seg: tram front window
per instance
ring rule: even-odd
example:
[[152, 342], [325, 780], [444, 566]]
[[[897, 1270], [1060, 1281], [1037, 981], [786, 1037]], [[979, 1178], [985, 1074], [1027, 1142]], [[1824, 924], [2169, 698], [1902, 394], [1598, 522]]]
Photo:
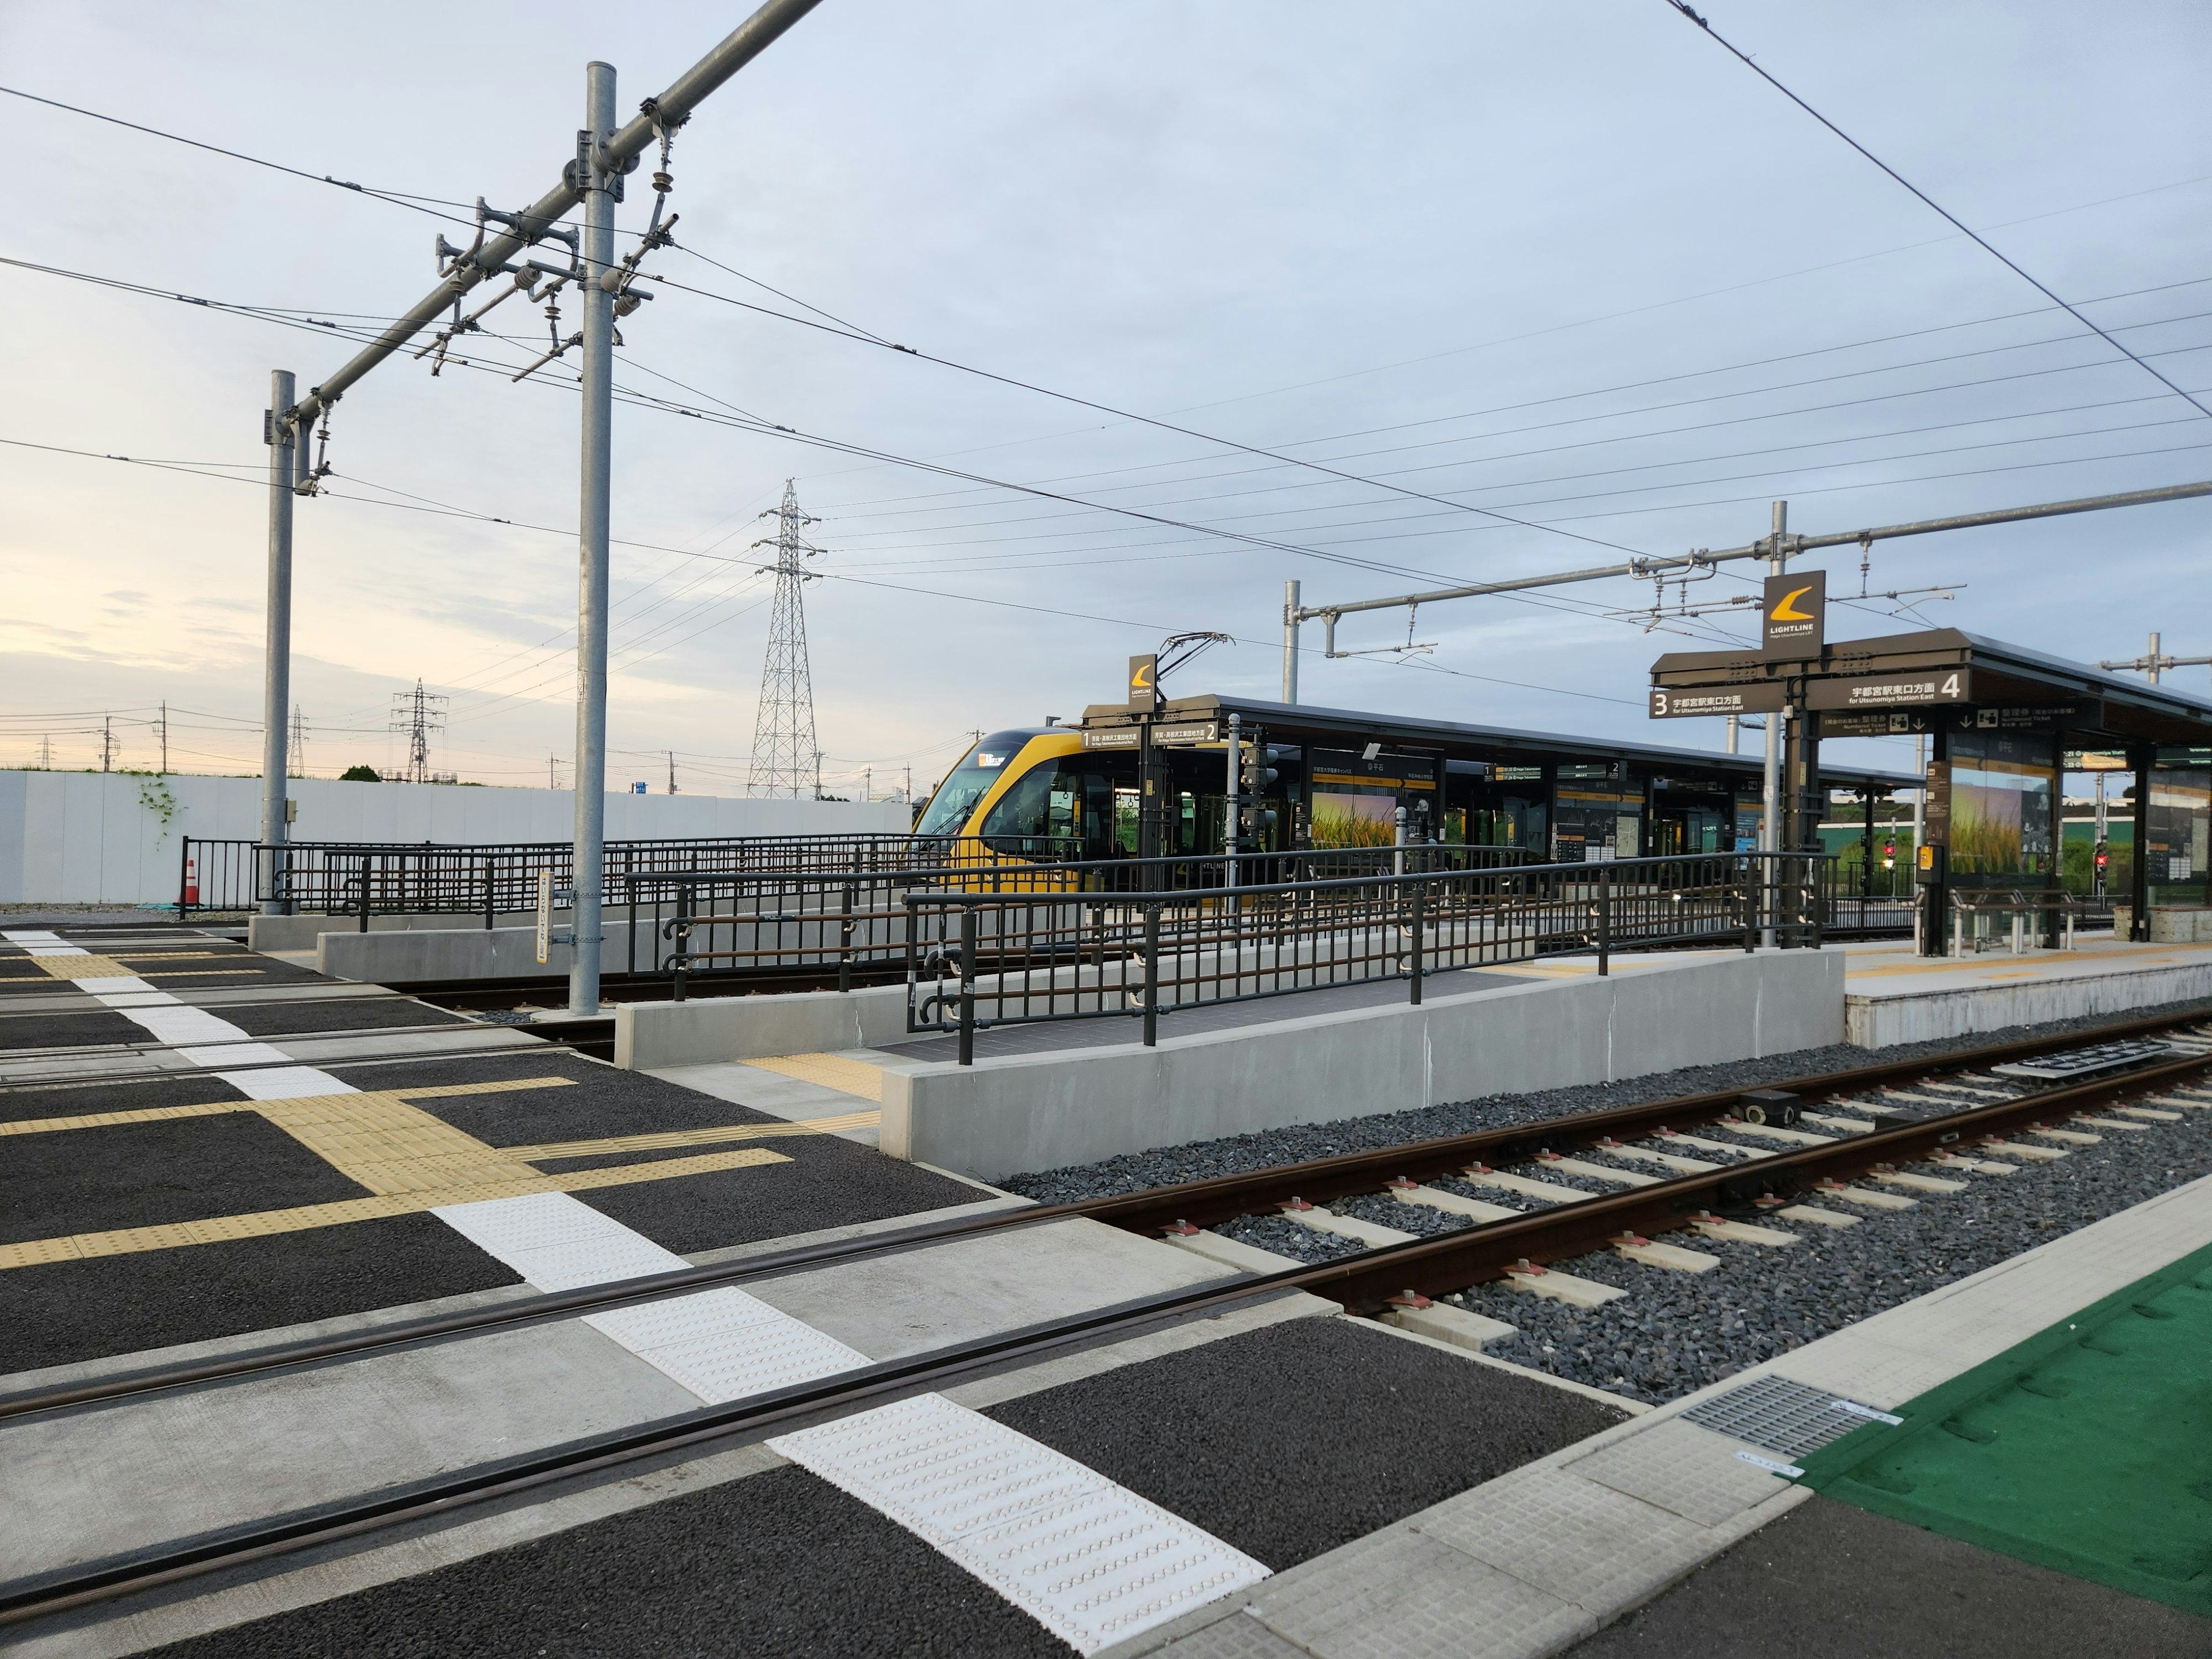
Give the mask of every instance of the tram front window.
[[1092, 757], [1075, 756], [1040, 763], [1018, 779], [989, 811], [982, 826], [983, 837], [994, 850], [1026, 857], [1099, 858], [1111, 856], [1115, 816], [1114, 781]]
[[975, 807], [1002, 775], [1006, 766], [1029, 740], [1025, 733], [1017, 732], [995, 733], [983, 739], [939, 786], [915, 831], [920, 836], [956, 836], [963, 829]]

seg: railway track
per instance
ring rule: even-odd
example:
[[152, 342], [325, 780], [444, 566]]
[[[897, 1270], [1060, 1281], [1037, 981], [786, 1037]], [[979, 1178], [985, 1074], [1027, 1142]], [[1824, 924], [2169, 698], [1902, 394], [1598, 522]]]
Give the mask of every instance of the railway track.
[[[1006, 1211], [376, 1328], [335, 1338], [0, 1398], [0, 1419], [119, 1402], [164, 1390], [228, 1381], [660, 1299], [989, 1231], [1082, 1217], [1154, 1237], [1294, 1208], [1312, 1226], [1328, 1202], [1367, 1194], [1461, 1211], [1470, 1224], [1265, 1274], [1205, 1284], [888, 1362], [304, 1512], [0, 1588], [0, 1625], [9, 1625], [600, 1474], [860, 1409], [896, 1395], [1287, 1291], [1306, 1291], [1364, 1313], [1504, 1278], [1534, 1289], [1547, 1264], [1614, 1247], [1634, 1250], [1669, 1232], [1726, 1231], [1799, 1206], [1835, 1215], [1858, 1195], [1895, 1203], [1899, 1187], [1948, 1191], [1998, 1143], [2010, 1158], [2064, 1154], [2051, 1137], [2094, 1138], [2075, 1120], [2101, 1111], [2144, 1129], [2212, 1103], [2212, 1025], [2165, 1018], [2119, 1023], [2093, 1030], [1800, 1079], [1767, 1090], [1691, 1096], [1073, 1203]], [[1486, 1218], [1460, 1195], [1424, 1184], [1443, 1178], [1540, 1206]], [[1565, 1188], [1540, 1179], [1554, 1160], [1611, 1174], [1618, 1193]], [[1964, 1158], [1937, 1175], [1916, 1175], [1905, 1165]], [[2143, 1097], [2169, 1097], [2170, 1106], [2136, 1106]], [[1715, 1127], [1732, 1141], [1685, 1132]]]

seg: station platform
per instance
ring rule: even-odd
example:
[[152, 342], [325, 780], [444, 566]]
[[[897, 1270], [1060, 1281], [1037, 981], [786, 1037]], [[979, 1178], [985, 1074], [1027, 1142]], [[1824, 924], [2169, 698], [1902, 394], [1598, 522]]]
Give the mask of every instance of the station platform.
[[1846, 945], [1846, 1029], [1850, 1042], [1870, 1048], [1949, 1038], [2009, 1027], [2105, 1015], [2212, 996], [2212, 945], [2141, 945], [2092, 935], [2078, 937], [2073, 950], [1989, 953], [1952, 958], [1922, 958], [1905, 942]]

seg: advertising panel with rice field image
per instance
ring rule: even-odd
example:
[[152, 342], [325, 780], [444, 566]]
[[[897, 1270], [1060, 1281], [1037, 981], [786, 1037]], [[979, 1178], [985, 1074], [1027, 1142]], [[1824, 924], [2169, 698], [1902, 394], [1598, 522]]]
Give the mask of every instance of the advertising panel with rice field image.
[[1312, 797], [1310, 844], [1316, 848], [1389, 847], [1395, 843], [1396, 799], [1393, 795], [1316, 791]]
[[1954, 763], [1951, 776], [1950, 862], [1954, 872], [1963, 874], [2047, 877], [2052, 871], [2052, 784], [2049, 773], [2014, 769], [1999, 761], [1978, 768]]

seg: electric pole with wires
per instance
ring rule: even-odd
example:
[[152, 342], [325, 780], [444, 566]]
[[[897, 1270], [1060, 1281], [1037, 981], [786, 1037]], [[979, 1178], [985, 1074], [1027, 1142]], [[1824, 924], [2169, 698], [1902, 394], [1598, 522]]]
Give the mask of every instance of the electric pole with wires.
[[769, 633], [758, 702], [747, 793], [798, 799], [810, 791], [819, 798], [819, 766], [803, 602], [804, 559], [819, 556], [823, 551], [801, 538], [804, 527], [819, 521], [799, 510], [793, 482], [788, 479], [781, 506], [760, 515], [779, 519], [778, 535], [753, 544], [776, 549], [775, 582]]

